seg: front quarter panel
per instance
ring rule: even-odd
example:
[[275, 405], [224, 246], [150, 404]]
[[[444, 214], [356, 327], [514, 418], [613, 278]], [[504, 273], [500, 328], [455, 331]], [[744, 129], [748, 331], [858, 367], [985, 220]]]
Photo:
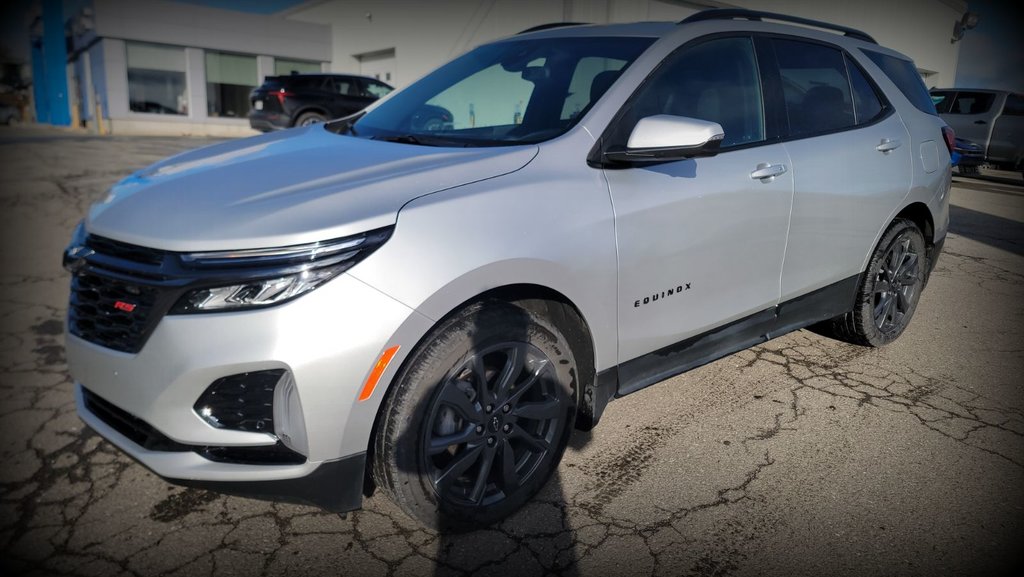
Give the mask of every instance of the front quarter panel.
[[[616, 354], [615, 322], [616, 254], [612, 209], [602, 172], [587, 166], [585, 157], [593, 141], [585, 130], [577, 130], [542, 146], [539, 155], [524, 168], [510, 174], [418, 198], [403, 206], [392, 238], [369, 259], [352, 270], [350, 274], [436, 321], [487, 290], [514, 284], [534, 284], [549, 288], [566, 296], [578, 307], [594, 338], [597, 370], [613, 365]], [[414, 341], [401, 345], [410, 348]]]

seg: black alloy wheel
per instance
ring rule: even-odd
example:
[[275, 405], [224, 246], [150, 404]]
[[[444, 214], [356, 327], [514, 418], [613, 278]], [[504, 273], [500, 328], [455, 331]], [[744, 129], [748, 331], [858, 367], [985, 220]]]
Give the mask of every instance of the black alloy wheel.
[[924, 238], [919, 228], [910, 220], [898, 218], [885, 231], [869, 261], [859, 285], [852, 310], [831, 320], [824, 328], [827, 334], [854, 344], [878, 347], [893, 341], [906, 329], [918, 304], [928, 271], [928, 258]]
[[921, 270], [922, 257], [915, 251], [910, 230], [905, 230], [894, 240], [876, 268], [873, 289], [873, 317], [876, 327], [883, 333], [891, 333], [896, 330], [902, 330], [907, 315], [912, 313], [921, 287]]
[[[409, 515], [434, 529], [459, 531], [493, 524], [517, 511], [542, 488], [557, 468], [575, 425], [578, 366], [574, 351], [560, 327], [539, 311], [564, 305], [539, 301], [518, 304], [489, 301], [470, 305], [439, 323], [405, 359], [382, 404], [372, 448], [372, 475], [377, 487]], [[575, 313], [566, 307], [559, 318]]]
[[503, 342], [473, 354], [451, 372], [442, 382], [430, 407], [423, 434], [422, 459], [436, 493], [443, 499], [461, 505], [488, 505], [506, 498], [529, 481], [560, 439], [567, 424], [563, 407], [566, 401], [563, 389], [554, 378], [550, 359], [536, 347], [524, 342]]

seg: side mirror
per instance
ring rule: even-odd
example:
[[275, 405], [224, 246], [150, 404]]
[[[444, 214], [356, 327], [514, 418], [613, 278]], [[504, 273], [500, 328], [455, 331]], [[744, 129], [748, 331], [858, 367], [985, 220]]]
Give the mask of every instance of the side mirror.
[[714, 155], [718, 153], [725, 132], [718, 123], [692, 118], [669, 115], [656, 115], [639, 119], [631, 134], [624, 150], [607, 150], [603, 155], [606, 160], [617, 162], [661, 162]]

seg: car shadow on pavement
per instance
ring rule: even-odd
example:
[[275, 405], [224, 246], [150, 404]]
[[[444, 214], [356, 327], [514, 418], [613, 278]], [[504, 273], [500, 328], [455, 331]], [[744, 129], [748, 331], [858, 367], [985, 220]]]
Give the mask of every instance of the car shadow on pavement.
[[951, 204], [950, 209], [950, 217], [949, 232], [1010, 252], [1016, 255], [1024, 255], [1024, 223]]

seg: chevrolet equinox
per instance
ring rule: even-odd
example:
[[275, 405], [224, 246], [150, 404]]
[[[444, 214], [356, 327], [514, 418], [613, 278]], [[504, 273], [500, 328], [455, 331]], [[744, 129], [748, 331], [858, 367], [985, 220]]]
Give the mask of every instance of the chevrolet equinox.
[[[678, 23], [543, 26], [478, 47], [351, 117], [188, 151], [129, 175], [88, 211], [63, 256], [71, 277], [66, 347], [80, 416], [91, 428], [157, 474], [175, 483], [265, 498], [303, 502], [341, 513], [360, 507], [364, 495], [377, 488], [413, 517], [433, 527], [491, 524], [517, 510], [539, 490], [557, 467], [573, 430], [595, 427], [608, 402], [695, 367], [810, 324], [856, 345], [881, 346], [897, 338], [908, 325], [947, 233], [952, 131], [940, 120], [912, 61], [857, 30], [782, 15], [727, 9], [700, 12]], [[414, 120], [430, 106], [451, 111], [452, 121], [429, 129]]]

